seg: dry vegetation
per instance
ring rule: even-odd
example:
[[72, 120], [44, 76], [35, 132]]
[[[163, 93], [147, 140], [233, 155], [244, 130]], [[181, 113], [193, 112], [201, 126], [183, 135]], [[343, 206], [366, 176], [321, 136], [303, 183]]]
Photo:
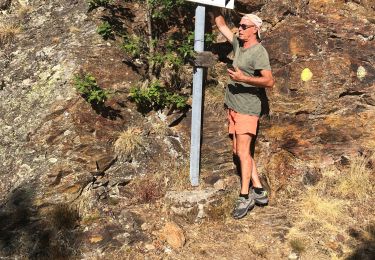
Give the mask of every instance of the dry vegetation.
[[171, 190], [177, 190], [182, 191], [191, 188], [189, 180], [189, 168], [184, 164], [179, 164], [178, 162], [166, 161], [161, 167], [154, 172], [142, 177], [137, 178], [129, 184], [129, 189], [133, 190], [134, 198], [134, 203], [152, 203], [164, 197], [166, 191]]
[[347, 231], [354, 227], [365, 234], [369, 232], [365, 231], [373, 219], [374, 210], [367, 208], [374, 199], [374, 181], [373, 170], [368, 167], [369, 157], [358, 156], [352, 160], [349, 168], [341, 171], [335, 168], [326, 169], [322, 172], [323, 177], [317, 185], [310, 188], [307, 191], [301, 198], [297, 205], [299, 213], [295, 220], [294, 226], [289, 232], [288, 237], [290, 245], [295, 252], [299, 253], [303, 253], [306, 248], [329, 248], [329, 253], [330, 257], [339, 257], [348, 256], [351, 252], [352, 248], [346, 244], [342, 245], [336, 240], [339, 237], [346, 242], [352, 240]]
[[52, 221], [54, 228], [55, 226], [58, 230], [63, 229], [72, 229], [77, 225], [79, 218], [79, 214], [77, 210], [70, 206], [66, 204], [59, 204], [55, 206], [51, 212], [50, 216], [50, 220]]
[[24, 4], [20, 3], [20, 5], [16, 11], [17, 12], [17, 16], [22, 20], [22, 19], [26, 18], [27, 15], [31, 12], [32, 12], [33, 8], [29, 5]]
[[145, 141], [142, 135], [142, 133], [141, 129], [134, 127], [129, 127], [127, 130], [122, 132], [119, 137], [116, 141], [114, 145], [115, 151], [118, 154], [126, 157], [131, 155], [142, 148], [145, 147]]
[[6, 43], [13, 42], [15, 39], [17, 35], [21, 33], [21, 27], [17, 25], [9, 23], [4, 23], [6, 24], [0, 24], [0, 44], [4, 44]]

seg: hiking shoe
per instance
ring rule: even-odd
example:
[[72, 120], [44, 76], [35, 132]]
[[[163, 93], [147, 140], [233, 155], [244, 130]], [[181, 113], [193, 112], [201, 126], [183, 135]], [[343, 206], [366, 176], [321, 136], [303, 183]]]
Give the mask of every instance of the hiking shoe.
[[253, 208], [254, 208], [255, 204], [254, 200], [251, 195], [248, 199], [247, 199], [243, 197], [239, 197], [236, 202], [236, 204], [232, 214], [233, 218], [238, 219], [243, 218], [247, 213], [249, 211]]
[[255, 189], [250, 189], [249, 196], [250, 197], [252, 197], [255, 203], [256, 204], [262, 206], [263, 206], [267, 205], [269, 201], [268, 196], [268, 192], [265, 190], [262, 191], [261, 194], [257, 194], [254, 190]]

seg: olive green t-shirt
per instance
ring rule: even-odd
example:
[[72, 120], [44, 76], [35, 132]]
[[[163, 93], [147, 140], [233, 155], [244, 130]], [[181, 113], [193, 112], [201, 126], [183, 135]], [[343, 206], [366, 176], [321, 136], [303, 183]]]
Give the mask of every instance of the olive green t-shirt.
[[[252, 85], [241, 82], [236, 82], [229, 79], [225, 95], [225, 104], [231, 109], [239, 113], [260, 116], [261, 110], [260, 88]], [[232, 44], [233, 46], [234, 56], [233, 65], [238, 68], [248, 76], [259, 76], [259, 70], [271, 70], [268, 53], [264, 47], [259, 43], [248, 48], [244, 48], [240, 46], [238, 38], [234, 35]]]

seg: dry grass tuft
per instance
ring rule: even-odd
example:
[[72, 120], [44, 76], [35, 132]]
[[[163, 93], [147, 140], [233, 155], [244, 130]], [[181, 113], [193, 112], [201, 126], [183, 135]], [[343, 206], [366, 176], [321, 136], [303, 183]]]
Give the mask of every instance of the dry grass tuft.
[[166, 191], [165, 186], [164, 186], [162, 181], [159, 180], [159, 178], [153, 178], [151, 179], [146, 179], [141, 181], [137, 183], [136, 188], [138, 198], [138, 202], [143, 203], [149, 203], [154, 202], [164, 196]]
[[295, 237], [289, 241], [291, 247], [293, 251], [299, 254], [300, 254], [305, 251], [306, 247], [305, 241], [301, 238], [299, 238]]
[[305, 221], [313, 221], [318, 222], [323, 224], [325, 223], [329, 223], [333, 224], [343, 217], [343, 208], [344, 204], [343, 201], [331, 198], [325, 198], [318, 195], [314, 189], [308, 191], [308, 192], [305, 196], [304, 195], [300, 204], [300, 208]]
[[[336, 240], [337, 236], [345, 237], [345, 232], [355, 225], [359, 230], [365, 228], [373, 217], [373, 209], [368, 207], [369, 203], [374, 200], [374, 189], [373, 178], [369, 163], [370, 157], [362, 156], [358, 156], [351, 159], [351, 163], [348, 168], [339, 170], [333, 166], [322, 171], [322, 178], [316, 185], [310, 188], [302, 195], [296, 205], [300, 213], [295, 219], [294, 226], [289, 232], [287, 236], [290, 244], [294, 251], [300, 251], [307, 255], [312, 252], [310, 248], [314, 249], [319, 248], [324, 248], [331, 257], [335, 257], [338, 253], [337, 248], [344, 247], [349, 252], [353, 249]], [[306, 245], [307, 241], [312, 247]], [[328, 245], [340, 245], [334, 247]]]
[[11, 24], [1, 24], [0, 27], [0, 44], [4, 44], [8, 43], [13, 42], [16, 36], [21, 33], [21, 27], [17, 25]]
[[187, 162], [183, 164], [174, 163], [173, 165], [169, 165], [172, 167], [166, 168], [166, 170], [167, 184], [170, 189], [175, 190], [186, 190], [190, 188], [191, 188], [190, 181], [190, 175], [188, 162]]
[[142, 137], [142, 132], [139, 128], [131, 127], [127, 130], [122, 132], [117, 140], [114, 145], [115, 151], [117, 154], [125, 156], [129, 156], [131, 155], [139, 149], [145, 146], [145, 142], [143, 136]]
[[20, 19], [24, 19], [31, 11], [32, 13], [33, 8], [29, 5], [24, 4], [20, 4], [20, 6], [17, 10], [17, 15]]
[[66, 230], [72, 229], [77, 225], [79, 218], [79, 214], [77, 210], [66, 204], [58, 204], [52, 209], [51, 214], [51, 220], [54, 226], [55, 227], [59, 230], [64, 229], [68, 229]]
[[358, 156], [351, 161], [350, 167], [348, 171], [343, 173], [340, 177], [337, 190], [338, 194], [346, 198], [351, 198], [356, 199], [362, 201], [366, 199], [370, 196], [374, 196], [374, 185], [371, 179], [371, 171], [367, 166], [369, 161], [369, 157]]
[[169, 130], [169, 127], [163, 122], [160, 122], [156, 123], [152, 125], [153, 129], [153, 133], [158, 136], [162, 136], [160, 137], [166, 136]]

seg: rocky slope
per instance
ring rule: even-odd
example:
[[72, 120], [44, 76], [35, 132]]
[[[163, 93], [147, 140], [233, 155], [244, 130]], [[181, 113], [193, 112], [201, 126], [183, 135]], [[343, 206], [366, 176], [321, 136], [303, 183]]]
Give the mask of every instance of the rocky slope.
[[[268, 49], [276, 82], [274, 89], [268, 93], [269, 113], [262, 118], [256, 151], [257, 164], [272, 197], [270, 206], [256, 209], [243, 220], [235, 221], [227, 217], [238, 184], [225, 125], [225, 112], [222, 106], [222, 92], [226, 79], [224, 62], [226, 49], [219, 34], [211, 50], [221, 58], [216, 66], [209, 69], [205, 97], [202, 149], [202, 174], [200, 187], [192, 190], [188, 181], [190, 110], [178, 121], [179, 113], [153, 112], [143, 116], [127, 98], [131, 85], [144, 80], [144, 67], [129, 63], [117, 40], [103, 40], [95, 31], [103, 16], [112, 15], [117, 26], [129, 31], [144, 25], [144, 5], [137, 3], [116, 1], [110, 9], [99, 8], [89, 13], [87, 1], [48, 1], [0, 0], [0, 162], [0, 256], [6, 258], [74, 258], [97, 259], [129, 258], [212, 259], [280, 259], [284, 258], [323, 259], [337, 258], [370, 259], [374, 252], [374, 187], [371, 183], [374, 179], [373, 159], [375, 124], [374, 14], [375, 7], [372, 1], [292, 0], [275, 1], [245, 0], [237, 1], [237, 11], [225, 13], [229, 20], [235, 24], [243, 12], [257, 12], [264, 20], [263, 44]], [[73, 77], [82, 70], [95, 76], [100, 86], [114, 93], [102, 107], [91, 106], [75, 91]], [[344, 186], [342, 179], [352, 173], [358, 155], [364, 156], [366, 163], [359, 167], [369, 184], [359, 182], [365, 189], [362, 198], [338, 192]], [[325, 219], [325, 211], [305, 211], [311, 190], [320, 196], [319, 205], [331, 199], [327, 205], [341, 205], [339, 218]], [[117, 154], [115, 143], [121, 133], [131, 128], [140, 148], [125, 156]], [[304, 222], [299, 218], [306, 213], [311, 216], [319, 216], [323, 222]], [[309, 223], [316, 228], [311, 231], [305, 223]], [[342, 226], [338, 231], [331, 225]], [[217, 28], [207, 25], [215, 33]], [[191, 76], [191, 68], [184, 71]]]

